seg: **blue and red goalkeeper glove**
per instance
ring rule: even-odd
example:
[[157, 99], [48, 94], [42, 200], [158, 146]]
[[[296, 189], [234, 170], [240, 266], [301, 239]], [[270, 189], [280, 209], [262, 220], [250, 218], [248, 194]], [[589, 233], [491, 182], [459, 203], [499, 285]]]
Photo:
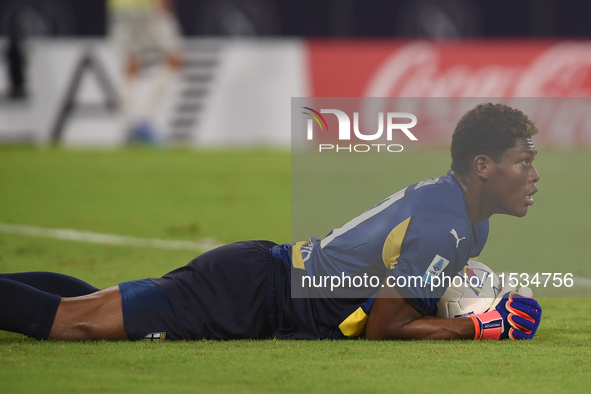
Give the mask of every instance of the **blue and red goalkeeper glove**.
[[510, 338], [513, 339], [532, 339], [535, 334], [540, 323], [542, 311], [541, 307], [535, 299], [523, 296], [515, 292], [511, 292], [504, 295], [501, 301], [494, 310], [473, 316], [471, 316], [475, 327], [475, 340], [482, 339], [491, 339], [498, 340]]

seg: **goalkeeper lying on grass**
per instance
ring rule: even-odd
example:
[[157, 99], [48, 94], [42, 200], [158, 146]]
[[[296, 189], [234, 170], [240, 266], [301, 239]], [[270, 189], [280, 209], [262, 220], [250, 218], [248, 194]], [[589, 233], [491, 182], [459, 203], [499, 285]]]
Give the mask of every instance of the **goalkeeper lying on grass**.
[[488, 217], [497, 213], [523, 217], [532, 203], [539, 175], [532, 163], [537, 152], [531, 139], [538, 129], [522, 112], [503, 105], [482, 104], [465, 114], [454, 130], [451, 149], [452, 165], [447, 175], [414, 184], [389, 197], [320, 240], [314, 238], [291, 245], [280, 245], [267, 241], [249, 241], [223, 246], [199, 256], [187, 265], [158, 278], [126, 282], [102, 291], [75, 278], [53, 273], [0, 273], [0, 329], [22, 333], [35, 338], [70, 341], [92, 340], [187, 339], [289, 338], [304, 339], [364, 337], [368, 339], [532, 339], [540, 322], [541, 308], [535, 299], [508, 292], [494, 310], [470, 317], [443, 319], [429, 315], [446, 288], [436, 285], [444, 275], [452, 277], [462, 269], [469, 259], [480, 254], [488, 236]]

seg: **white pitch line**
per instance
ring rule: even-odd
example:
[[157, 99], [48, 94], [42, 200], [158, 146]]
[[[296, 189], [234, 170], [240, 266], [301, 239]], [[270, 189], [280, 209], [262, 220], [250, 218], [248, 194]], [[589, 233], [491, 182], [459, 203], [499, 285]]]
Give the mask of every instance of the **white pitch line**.
[[576, 285], [589, 286], [591, 286], [591, 279], [578, 277], [575, 277], [573, 278], [575, 286]]
[[[102, 244], [141, 247], [150, 247], [162, 249], [183, 250], [191, 250], [204, 252], [223, 245], [213, 238], [204, 238], [196, 242], [179, 240], [168, 240], [148, 238], [142, 238], [80, 231], [71, 229], [65, 229], [45, 228], [26, 225], [17, 225], [0, 223], [0, 233], [15, 234], [64, 240]], [[574, 285], [587, 287], [591, 285], [591, 279], [578, 277], [573, 277]]]
[[205, 238], [196, 242], [179, 240], [171, 240], [144, 238], [97, 233], [81, 231], [70, 229], [64, 229], [46, 228], [23, 225], [6, 224], [0, 223], [0, 232], [8, 234], [15, 234], [64, 240], [102, 244], [127, 246], [148, 247], [163, 249], [183, 250], [208, 251], [223, 244], [212, 238]]

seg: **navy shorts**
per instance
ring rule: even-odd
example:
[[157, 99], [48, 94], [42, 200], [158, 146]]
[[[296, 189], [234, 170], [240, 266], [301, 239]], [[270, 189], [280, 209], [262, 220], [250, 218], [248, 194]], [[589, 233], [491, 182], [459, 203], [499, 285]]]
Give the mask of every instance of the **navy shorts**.
[[270, 248], [277, 244], [267, 241], [246, 241], [223, 246], [202, 254], [185, 266], [177, 269], [160, 278], [126, 282], [119, 285], [121, 293], [124, 323], [124, 328], [130, 340], [149, 339], [189, 340], [202, 339], [223, 339], [266, 338], [272, 335], [276, 326], [273, 322], [274, 311], [277, 307], [274, 286], [275, 281]]

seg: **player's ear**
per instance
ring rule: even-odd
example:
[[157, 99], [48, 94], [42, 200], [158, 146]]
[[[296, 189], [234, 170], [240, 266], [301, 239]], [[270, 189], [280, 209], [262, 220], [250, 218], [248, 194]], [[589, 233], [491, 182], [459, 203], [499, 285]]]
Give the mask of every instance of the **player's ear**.
[[491, 171], [494, 169], [495, 163], [489, 156], [482, 154], [475, 157], [472, 164], [473, 168], [480, 179], [484, 181], [488, 179]]

